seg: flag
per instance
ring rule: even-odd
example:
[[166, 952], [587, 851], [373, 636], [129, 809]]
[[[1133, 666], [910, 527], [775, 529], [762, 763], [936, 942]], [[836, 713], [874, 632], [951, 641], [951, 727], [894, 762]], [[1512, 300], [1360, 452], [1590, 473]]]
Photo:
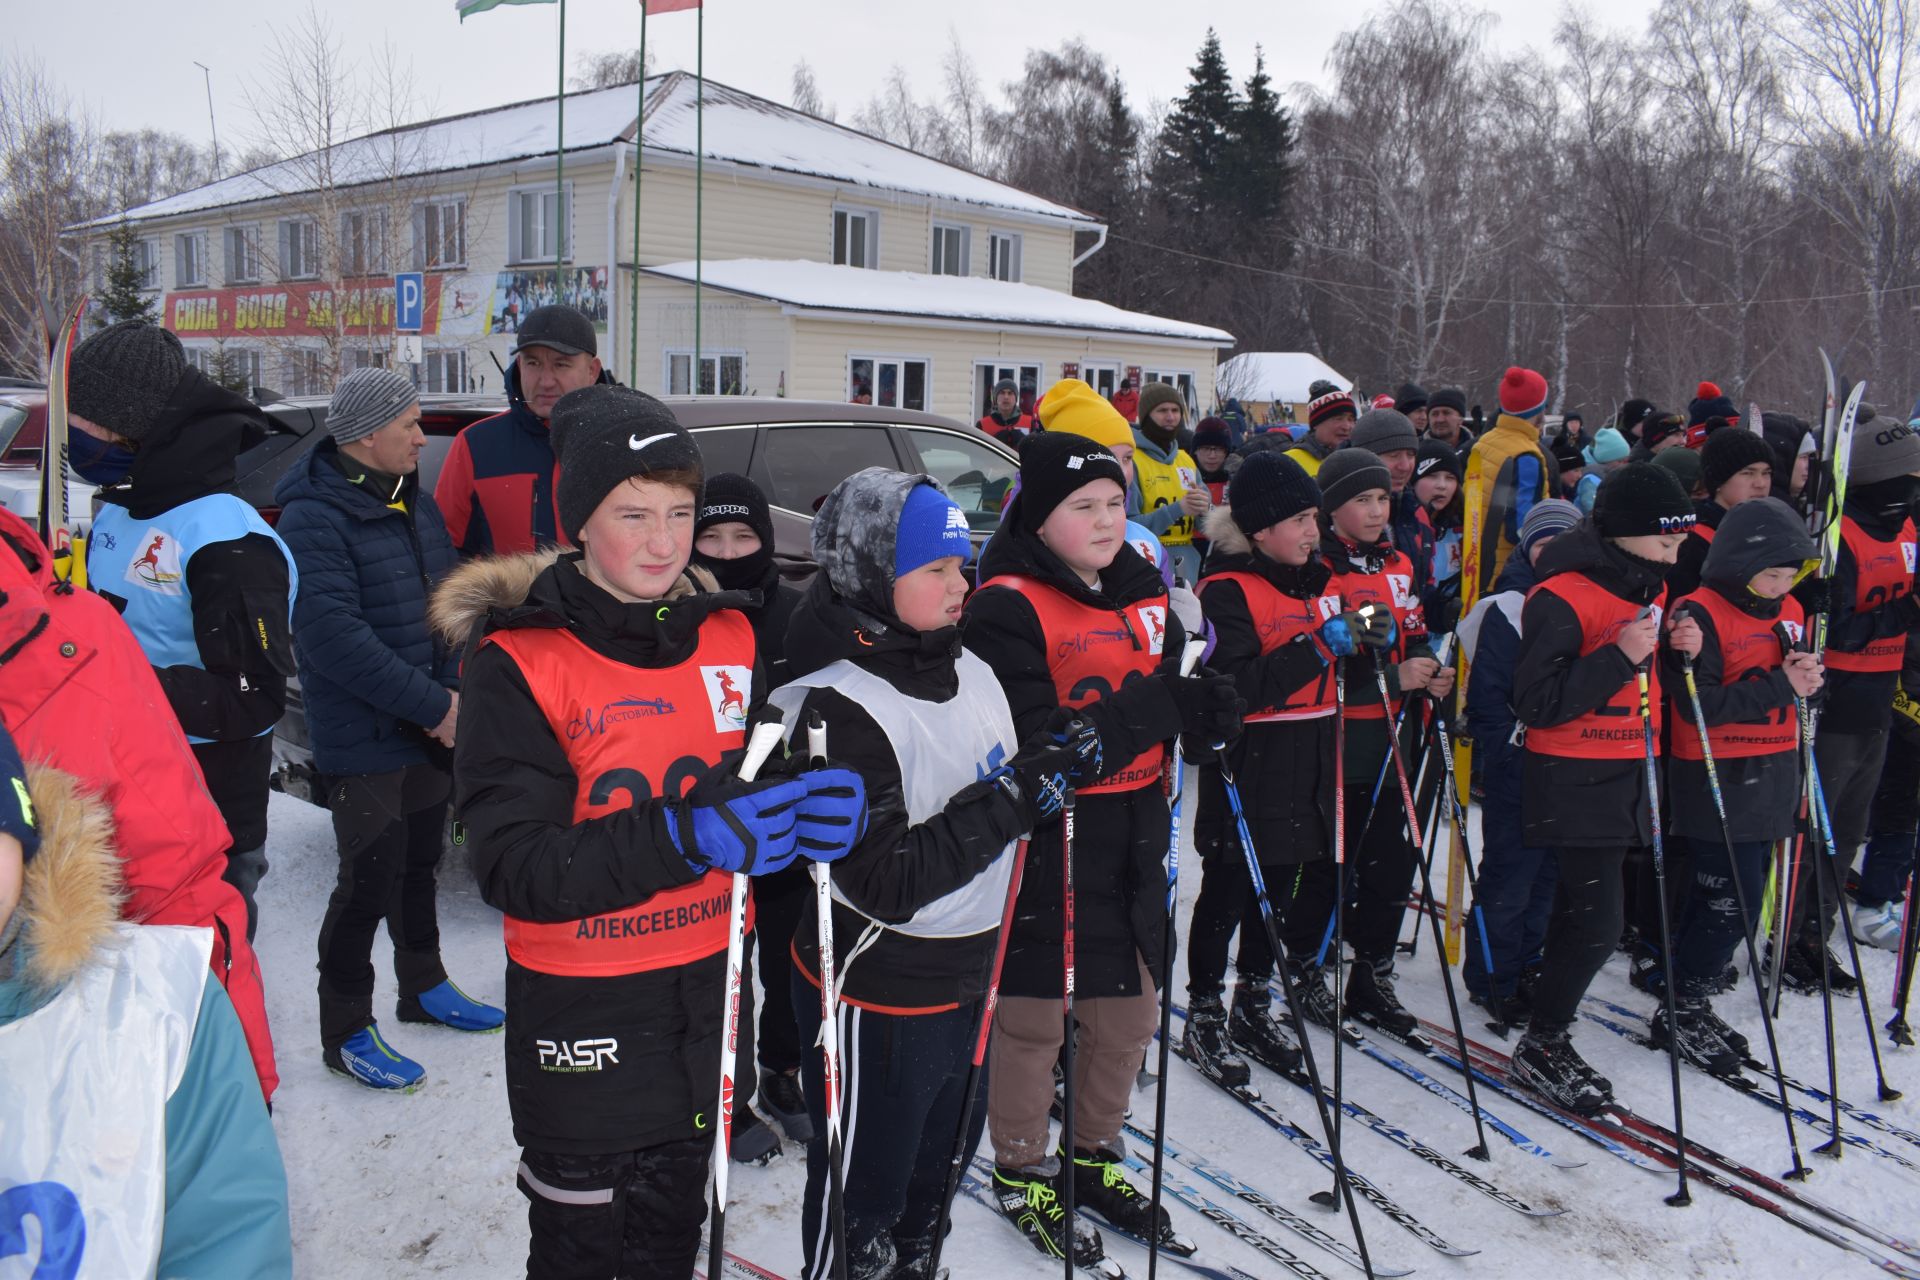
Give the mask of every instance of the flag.
[[455, 7], [462, 22], [467, 17], [482, 13], [502, 4], [534, 4], [557, 3], [559, 0], [454, 0]]
[[644, 7], [647, 16], [657, 16], [662, 14], [702, 8], [703, 0], [645, 0]]

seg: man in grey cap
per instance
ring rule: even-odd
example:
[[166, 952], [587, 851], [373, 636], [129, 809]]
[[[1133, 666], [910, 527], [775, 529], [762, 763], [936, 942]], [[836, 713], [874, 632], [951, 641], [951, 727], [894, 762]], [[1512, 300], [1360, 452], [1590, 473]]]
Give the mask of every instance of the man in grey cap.
[[1420, 440], [1412, 420], [1397, 408], [1371, 408], [1357, 420], [1347, 446], [1366, 449], [1378, 456], [1388, 469], [1392, 487], [1389, 499], [1389, 531], [1396, 547], [1412, 562], [1415, 575], [1414, 591], [1424, 607], [1429, 630], [1436, 634], [1450, 630], [1457, 605], [1440, 599], [1433, 585], [1433, 555], [1438, 533], [1411, 487]]
[[501, 1027], [502, 1011], [470, 998], [449, 980], [439, 956], [435, 890], [450, 788], [451, 751], [457, 730], [459, 654], [429, 628], [427, 610], [430, 591], [458, 562], [434, 499], [419, 489], [417, 466], [424, 440], [416, 391], [407, 379], [389, 370], [363, 367], [341, 381], [328, 408], [328, 436], [282, 478], [275, 494], [283, 509], [279, 529], [302, 571], [293, 622], [307, 728], [339, 845], [339, 874], [318, 937], [320, 1032], [324, 1065], [373, 1088], [411, 1092], [425, 1075], [424, 1068], [386, 1043], [372, 1013], [374, 935], [383, 917], [394, 944], [399, 1020], [484, 1032]]
[[612, 383], [598, 359], [595, 328], [584, 312], [559, 304], [536, 308], [520, 324], [506, 380], [508, 411], [469, 425], [456, 437], [438, 475], [434, 496], [456, 547], [463, 555], [512, 554], [567, 541], [556, 519], [553, 494], [555, 459], [547, 428], [554, 406], [565, 393], [600, 382]]
[[93, 335], [74, 348], [69, 373], [72, 464], [79, 475], [103, 487], [88, 550], [89, 584], [114, 605], [143, 647], [189, 741], [231, 837], [224, 877], [245, 901], [248, 939], [256, 932], [255, 888], [266, 870], [267, 799], [274, 727], [284, 711], [286, 679], [295, 670], [288, 615], [296, 577], [286, 546], [249, 503], [230, 492], [240, 452], [267, 438], [267, 420], [256, 406], [191, 369], [178, 337], [155, 324], [125, 320]]

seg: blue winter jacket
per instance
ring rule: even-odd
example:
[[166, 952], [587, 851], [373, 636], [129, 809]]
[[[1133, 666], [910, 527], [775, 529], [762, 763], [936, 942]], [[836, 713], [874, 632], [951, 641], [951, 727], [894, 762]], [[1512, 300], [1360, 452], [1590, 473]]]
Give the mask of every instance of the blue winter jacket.
[[348, 479], [340, 469], [338, 446], [327, 438], [281, 479], [275, 495], [283, 510], [276, 530], [295, 557], [300, 579], [294, 610], [294, 631], [307, 724], [317, 769], [332, 776], [389, 772], [429, 759], [427, 730], [445, 718], [458, 682], [458, 653], [436, 638], [426, 619], [431, 590], [457, 564], [457, 556], [437, 506], [412, 475], [404, 480], [396, 507]]
[[1520, 749], [1510, 743], [1517, 719], [1512, 706], [1512, 688], [1520, 640], [1519, 619], [1521, 605], [1538, 580], [1531, 560], [1516, 550], [1508, 559], [1492, 591], [1475, 606], [1480, 618], [1467, 686], [1466, 717], [1470, 735], [1490, 770], [1512, 764], [1512, 777], [1517, 779]]

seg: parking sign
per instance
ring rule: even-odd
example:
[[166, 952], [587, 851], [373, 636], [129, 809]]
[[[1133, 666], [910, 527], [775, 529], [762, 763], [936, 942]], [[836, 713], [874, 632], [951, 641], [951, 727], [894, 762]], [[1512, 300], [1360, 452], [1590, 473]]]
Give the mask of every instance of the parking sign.
[[418, 332], [423, 328], [425, 300], [424, 272], [402, 272], [395, 275], [396, 289], [395, 332]]

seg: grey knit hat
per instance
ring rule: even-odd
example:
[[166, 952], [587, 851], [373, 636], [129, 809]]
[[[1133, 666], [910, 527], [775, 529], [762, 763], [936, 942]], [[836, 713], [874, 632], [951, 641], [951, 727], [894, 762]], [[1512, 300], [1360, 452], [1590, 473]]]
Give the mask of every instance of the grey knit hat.
[[1347, 446], [1366, 449], [1377, 455], [1399, 450], [1418, 452], [1419, 439], [1411, 420], [1397, 408], [1382, 407], [1369, 410], [1359, 417]]
[[1321, 465], [1316, 478], [1323, 496], [1322, 512], [1330, 513], [1365, 491], [1376, 488], [1391, 493], [1390, 472], [1377, 455], [1370, 450], [1350, 445], [1333, 452]]
[[330, 401], [326, 422], [327, 429], [337, 443], [346, 444], [366, 437], [393, 421], [418, 401], [418, 393], [410, 381], [396, 371], [364, 366], [350, 373], [338, 385]]
[[69, 405], [72, 412], [128, 440], [138, 441], [148, 433], [188, 368], [183, 346], [176, 335], [156, 324], [131, 320], [113, 324], [81, 342], [72, 350], [69, 377]]
[[1870, 423], [1858, 423], [1851, 450], [1848, 477], [1848, 486], [1865, 485], [1920, 471], [1920, 434], [1912, 426], [1889, 419], [1876, 418]]

